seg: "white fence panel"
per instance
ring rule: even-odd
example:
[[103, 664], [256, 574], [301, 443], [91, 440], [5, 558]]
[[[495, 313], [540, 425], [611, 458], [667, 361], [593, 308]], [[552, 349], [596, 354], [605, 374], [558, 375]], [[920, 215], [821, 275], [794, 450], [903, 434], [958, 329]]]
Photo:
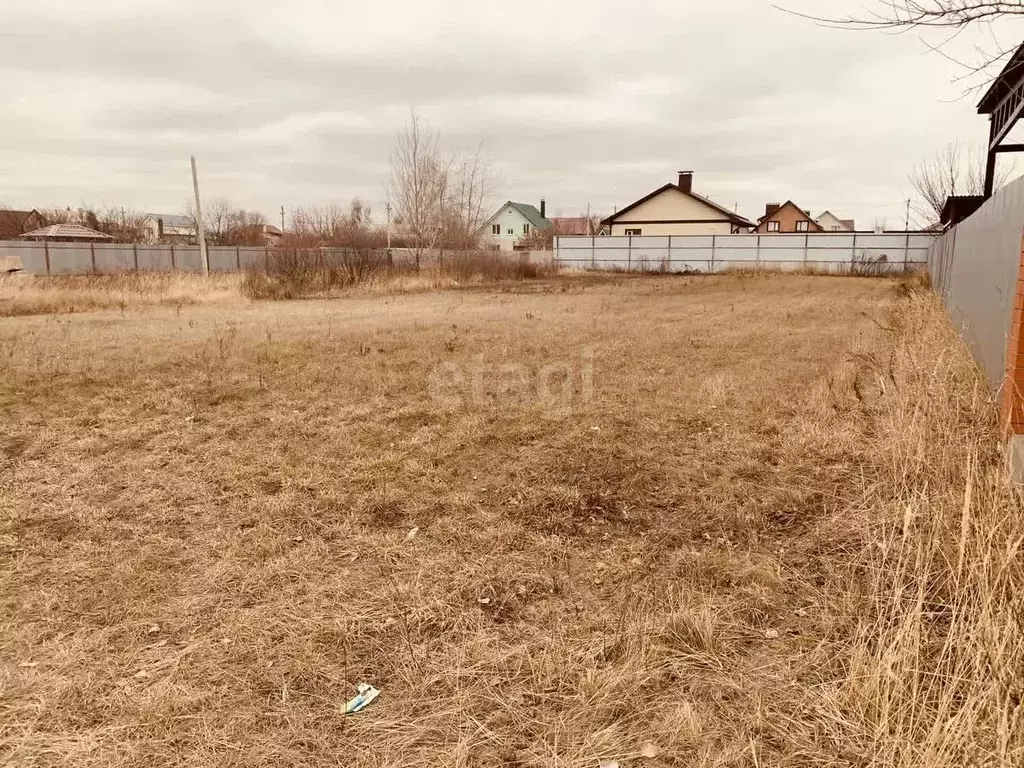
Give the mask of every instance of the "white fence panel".
[[579, 268], [618, 269], [719, 272], [734, 268], [748, 268], [756, 265], [778, 269], [797, 270], [810, 266], [818, 270], [833, 272], [857, 272], [871, 274], [901, 270], [924, 265], [933, 236], [927, 233], [806, 233], [788, 234], [769, 235], [748, 234], [707, 236], [681, 235], [670, 237], [558, 237], [555, 241], [555, 262], [560, 265]]

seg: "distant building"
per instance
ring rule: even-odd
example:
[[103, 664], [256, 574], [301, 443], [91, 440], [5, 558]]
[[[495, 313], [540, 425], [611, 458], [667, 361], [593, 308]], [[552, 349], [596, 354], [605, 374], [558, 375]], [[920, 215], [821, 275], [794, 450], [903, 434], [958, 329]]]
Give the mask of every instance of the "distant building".
[[0, 209], [0, 239], [10, 239], [17, 238], [24, 234], [43, 227], [47, 225], [47, 221], [44, 216], [34, 209], [26, 211], [18, 210]]
[[748, 231], [754, 227], [753, 223], [741, 216], [693, 192], [693, 172], [679, 171], [677, 184], [668, 183], [600, 222], [612, 236], [626, 235], [641, 236], [650, 235], [725, 235]]
[[854, 232], [856, 228], [854, 220], [840, 219], [827, 210], [814, 219], [824, 232]]
[[531, 204], [508, 201], [502, 205], [495, 214], [486, 221], [479, 231], [481, 242], [501, 250], [513, 250], [520, 240], [534, 232], [551, 228], [552, 224], [545, 216], [545, 202], [542, 198], [539, 210]]
[[283, 233], [278, 227], [268, 224], [264, 224], [262, 227], [262, 233], [264, 241], [267, 246], [276, 246], [280, 243]]
[[985, 195], [955, 195], [947, 198], [940, 216], [940, 224], [942, 229], [954, 226], [975, 213], [986, 200]]
[[766, 205], [765, 215], [760, 218], [755, 231], [760, 234], [805, 233], [814, 233], [823, 231], [821, 226], [812, 218], [808, 212], [800, 208], [790, 200], [783, 204], [775, 203], [770, 203]]
[[192, 244], [196, 243], [198, 238], [194, 219], [188, 215], [147, 213], [145, 216], [146, 240], [151, 243], [179, 243]]
[[19, 239], [43, 241], [70, 242], [88, 242], [109, 241], [115, 239], [111, 236], [76, 223], [62, 223], [44, 227], [21, 235]]

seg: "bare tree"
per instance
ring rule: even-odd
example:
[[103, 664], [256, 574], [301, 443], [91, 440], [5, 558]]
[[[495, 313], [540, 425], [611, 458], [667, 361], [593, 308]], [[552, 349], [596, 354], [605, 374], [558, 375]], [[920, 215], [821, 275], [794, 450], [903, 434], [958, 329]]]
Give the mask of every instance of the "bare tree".
[[93, 215], [96, 221], [96, 229], [115, 238], [116, 242], [140, 242], [145, 241], [148, 231], [148, 225], [145, 213], [134, 209], [121, 206], [112, 206], [103, 209]]
[[[975, 146], [964, 151], [958, 142], [951, 142], [931, 157], [921, 162], [911, 173], [909, 179], [913, 191], [912, 208], [921, 225], [928, 226], [938, 223], [948, 197], [956, 195], [980, 195], [984, 193], [986, 162], [985, 153]], [[996, 172], [995, 188], [1003, 186], [1008, 180], [1011, 172], [1008, 167]]]
[[418, 268], [424, 251], [433, 247], [440, 233], [442, 223], [441, 211], [447, 190], [449, 163], [441, 154], [439, 133], [422, 126], [418, 115], [414, 110], [407, 125], [398, 135], [391, 163], [391, 176], [388, 183], [388, 193], [394, 207], [395, 219], [402, 227], [413, 243], [414, 256]]
[[[221, 197], [215, 197], [203, 202], [203, 215], [204, 235], [208, 245], [257, 246], [266, 244], [264, 231], [265, 217], [260, 213], [237, 207], [228, 199]], [[192, 221], [192, 227], [197, 226], [193, 202], [188, 200], [185, 205], [185, 215]]]
[[145, 213], [123, 206], [111, 206], [100, 208], [85, 204], [75, 208], [68, 207], [39, 210], [41, 214], [48, 224], [75, 223], [112, 236], [119, 242], [137, 242], [145, 240], [147, 229]]
[[[862, 8], [860, 13], [843, 17], [820, 17], [783, 8], [787, 12], [810, 19], [829, 27], [876, 30], [945, 30], [950, 33], [947, 39], [929, 47], [965, 69], [965, 73], [959, 80], [983, 72], [990, 74], [993, 65], [1008, 57], [1020, 44], [1015, 40], [1011, 46], [1002, 45], [997, 40], [993, 27], [997, 22], [1024, 17], [1024, 0], [875, 0], [874, 5]], [[974, 27], [987, 27], [992, 43], [986, 47], [974, 45], [975, 62], [960, 62], [946, 51], [946, 44], [962, 31]], [[968, 89], [972, 90], [984, 86], [984, 81]]]
[[450, 248], [470, 248], [476, 245], [479, 231], [486, 217], [485, 202], [494, 190], [495, 180], [490, 165], [482, 153], [482, 147], [478, 146], [473, 152], [457, 155], [449, 165], [449, 193], [444, 202], [446, 227], [443, 233], [443, 244]]
[[422, 124], [417, 113], [413, 112], [407, 125], [398, 135], [391, 161], [391, 174], [387, 185], [388, 195], [394, 210], [394, 221], [411, 243], [417, 267], [426, 251], [438, 247], [470, 248], [476, 244], [478, 230], [483, 220], [485, 202], [493, 183], [491, 170], [479, 147], [472, 153], [450, 155], [442, 149], [439, 133]]
[[374, 229], [371, 208], [358, 198], [354, 198], [347, 207], [333, 203], [320, 206], [305, 206], [292, 210], [292, 230], [281, 243], [294, 248], [313, 248], [327, 246], [352, 249], [366, 249], [383, 246], [386, 235]]

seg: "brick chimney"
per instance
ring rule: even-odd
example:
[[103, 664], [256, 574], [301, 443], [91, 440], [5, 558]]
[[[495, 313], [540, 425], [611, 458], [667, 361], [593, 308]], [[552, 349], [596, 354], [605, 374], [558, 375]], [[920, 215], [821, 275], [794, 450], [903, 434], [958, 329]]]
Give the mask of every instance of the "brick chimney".
[[546, 218], [546, 201], [542, 198], [540, 201], [540, 214], [542, 218]]
[[678, 171], [678, 187], [682, 192], [687, 193], [692, 192], [693, 171]]
[[765, 210], [765, 218], [769, 217], [773, 215], [781, 208], [781, 204], [777, 203], [767, 203]]

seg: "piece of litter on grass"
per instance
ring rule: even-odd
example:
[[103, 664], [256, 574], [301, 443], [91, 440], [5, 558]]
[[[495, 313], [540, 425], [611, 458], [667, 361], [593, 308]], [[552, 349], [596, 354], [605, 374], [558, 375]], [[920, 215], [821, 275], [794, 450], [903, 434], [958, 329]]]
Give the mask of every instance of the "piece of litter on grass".
[[478, 598], [477, 602], [482, 605], [487, 605], [491, 603], [491, 598], [489, 597], [480, 597], [482, 598]]
[[159, 633], [160, 629], [159, 625], [153, 624], [147, 629], [147, 634], [151, 635]]
[[802, 608], [795, 610], [795, 614], [800, 617], [806, 617], [810, 614], [804, 609]]
[[296, 543], [300, 543], [304, 541], [304, 540], [303, 536], [299, 535], [292, 538], [292, 541]]
[[650, 742], [645, 742], [642, 746], [639, 753], [641, 757], [648, 759], [656, 758], [659, 753], [657, 746]]
[[357, 695], [348, 701], [345, 706], [345, 714], [350, 714], [359, 712], [373, 701], [376, 697], [380, 695], [380, 691], [367, 683], [361, 683], [357, 685]]
[[408, 542], [412, 541], [417, 535], [420, 527], [416, 526], [411, 529], [407, 533], [404, 540]]
[[38, 662], [33, 662], [25, 661], [19, 663], [18, 666], [20, 668], [33, 668], [38, 666]]
[[610, 760], [606, 760], [599, 763], [599, 768], [620, 768], [618, 761]]
[[779, 636], [779, 631], [775, 629], [767, 629], [764, 634], [767, 639], [777, 639]]
[[595, 432], [600, 432], [600, 427], [598, 426], [592, 426], [590, 429], [590, 431]]

